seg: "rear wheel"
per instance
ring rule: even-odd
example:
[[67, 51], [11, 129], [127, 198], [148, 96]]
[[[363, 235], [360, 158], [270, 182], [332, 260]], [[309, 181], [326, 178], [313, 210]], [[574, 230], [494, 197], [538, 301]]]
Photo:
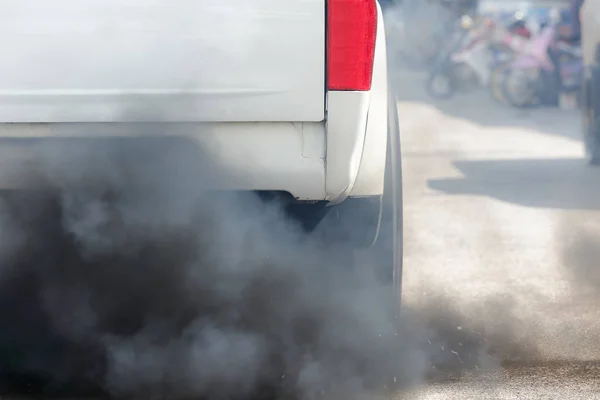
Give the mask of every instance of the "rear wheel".
[[[527, 108], [535, 106], [539, 103], [538, 92], [538, 81], [529, 75], [534, 71], [507, 69], [502, 80], [502, 95], [511, 106], [519, 108]], [[537, 73], [541, 73], [539, 70]]]
[[503, 93], [503, 80], [505, 76], [507, 71], [511, 68], [511, 62], [507, 62], [494, 67], [491, 73], [489, 85], [489, 89], [492, 96], [499, 104], [507, 105], [507, 101]]
[[447, 71], [442, 70], [438, 70], [431, 73], [426, 83], [426, 89], [429, 95], [434, 98], [444, 100], [450, 99], [454, 94], [456, 90], [455, 82]]
[[[400, 132], [396, 99], [394, 92], [388, 90], [388, 143], [386, 160], [385, 184], [382, 205], [382, 215], [378, 239], [375, 243], [374, 250], [388, 254], [388, 264], [387, 268], [391, 270], [389, 275], [393, 287], [400, 299], [402, 285], [403, 263], [403, 204], [402, 165]], [[384, 234], [390, 239], [385, 241]]]
[[[362, 198], [350, 198], [339, 204], [330, 208], [313, 232], [314, 237], [327, 247], [339, 247], [342, 254], [348, 254], [353, 260], [347, 260], [354, 268], [372, 268], [378, 280], [392, 289], [400, 302], [402, 282], [403, 240], [402, 187], [401, 149], [396, 101], [393, 93], [390, 88], [388, 104], [388, 142], [387, 149], [384, 192], [382, 196]], [[344, 251], [350, 248], [350, 252]]]
[[403, 205], [401, 151], [399, 126], [397, 108], [395, 97], [390, 91], [388, 106], [388, 143], [387, 148], [384, 192], [381, 198], [375, 233], [372, 242], [368, 244], [367, 250], [363, 253], [366, 265], [372, 265], [376, 268], [378, 278], [383, 282], [390, 285], [400, 300], [402, 284], [403, 250]]
[[[329, 211], [316, 227], [311, 236], [334, 257], [336, 273], [345, 274], [352, 272], [359, 281], [361, 289], [368, 288], [377, 294], [380, 310], [387, 317], [380, 329], [384, 334], [391, 335], [389, 323], [397, 323], [400, 315], [402, 279], [403, 232], [402, 215], [402, 182], [401, 153], [397, 109], [395, 97], [390, 90], [388, 102], [388, 132], [384, 190], [381, 196], [362, 198], [349, 198], [338, 205], [329, 207]], [[388, 396], [396, 389], [399, 383], [396, 365], [377, 362], [371, 365], [368, 357], [361, 368], [364, 368], [363, 384], [366, 389]], [[388, 345], [395, 345], [395, 338], [390, 336], [383, 338], [373, 337], [369, 334], [364, 343], [367, 347], [364, 351], [385, 352], [389, 351]]]

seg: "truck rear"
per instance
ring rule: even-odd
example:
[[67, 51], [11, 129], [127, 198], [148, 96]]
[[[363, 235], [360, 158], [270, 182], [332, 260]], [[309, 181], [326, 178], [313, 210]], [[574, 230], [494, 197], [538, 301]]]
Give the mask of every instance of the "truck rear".
[[[198, 129], [197, 140], [227, 142], [226, 166], [235, 171], [247, 173], [251, 189], [272, 190], [283, 183], [276, 176], [266, 177], [269, 169], [275, 175], [302, 173], [309, 181], [290, 190], [299, 199], [338, 197], [345, 188], [326, 189], [325, 165], [327, 116], [335, 118], [336, 108], [343, 107], [347, 121], [341, 122], [344, 136], [364, 136], [377, 24], [377, 9], [374, 1], [325, 0], [240, 0], [224, 2], [219, 0], [182, 0], [175, 4], [166, 0], [59, 0], [48, 2], [33, 0], [14, 0], [6, 4], [0, 17], [0, 41], [3, 48], [3, 61], [0, 65], [0, 123], [28, 124], [28, 135], [73, 135], [77, 132], [63, 130], [69, 124], [112, 124], [134, 122], [213, 123], [215, 134]], [[22, 136], [10, 128], [3, 135]], [[241, 153], [246, 159], [246, 166], [239, 164]], [[330, 134], [337, 135], [336, 127], [331, 125]], [[356, 137], [359, 147], [364, 139]], [[352, 184], [347, 181], [335, 186]]]
[[[159, 124], [161, 135], [182, 137], [210, 154], [214, 171], [225, 171], [232, 179], [218, 182], [219, 189], [285, 194], [295, 205], [321, 205], [324, 210], [347, 202], [372, 203], [375, 231], [367, 242], [373, 244], [381, 230], [385, 190], [391, 196], [396, 243], [399, 237], [399, 143], [393, 97], [388, 90], [386, 47], [382, 12], [375, 0], [179, 0], [11, 0], [4, 2], [0, 20], [0, 42], [3, 52], [0, 68], [0, 141], [15, 146], [39, 145], [60, 139], [81, 140], [127, 136], [151, 137]], [[387, 191], [383, 182], [393, 178], [393, 187]], [[152, 129], [131, 129], [150, 125]]]

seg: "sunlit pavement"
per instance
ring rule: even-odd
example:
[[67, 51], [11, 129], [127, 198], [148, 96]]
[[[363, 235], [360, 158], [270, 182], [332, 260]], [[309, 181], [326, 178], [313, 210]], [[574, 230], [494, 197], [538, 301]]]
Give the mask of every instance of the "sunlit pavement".
[[[398, 398], [424, 399], [600, 399], [600, 372], [595, 363], [600, 356], [600, 170], [587, 167], [582, 157], [579, 114], [575, 111], [548, 109], [521, 111], [496, 104], [486, 92], [460, 95], [449, 101], [434, 104], [424, 93], [422, 76], [408, 74], [399, 80], [398, 95], [404, 157], [405, 219], [405, 305], [418, 310], [438, 310], [429, 315], [423, 313], [433, 328], [479, 331], [485, 346], [477, 350], [486, 355], [485, 347], [498, 348], [497, 365], [509, 358], [515, 362], [511, 367], [492, 367], [484, 372], [473, 369], [457, 380], [429, 383]], [[461, 354], [460, 346], [444, 350]], [[435, 320], [446, 313], [444, 321]]]

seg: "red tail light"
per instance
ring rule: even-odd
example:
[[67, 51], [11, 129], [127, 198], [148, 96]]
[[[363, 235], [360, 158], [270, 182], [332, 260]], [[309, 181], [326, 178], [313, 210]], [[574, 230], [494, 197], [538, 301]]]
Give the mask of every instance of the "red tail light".
[[377, 15], [376, 0], [328, 0], [327, 76], [328, 90], [352, 90], [361, 91], [370, 90], [371, 86], [377, 25]]

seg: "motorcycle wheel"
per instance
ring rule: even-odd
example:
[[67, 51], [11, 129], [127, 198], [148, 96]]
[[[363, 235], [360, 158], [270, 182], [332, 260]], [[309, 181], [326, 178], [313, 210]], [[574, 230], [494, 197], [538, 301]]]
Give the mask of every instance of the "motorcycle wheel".
[[457, 88], [453, 81], [452, 77], [445, 71], [435, 71], [430, 74], [426, 83], [426, 89], [429, 95], [435, 99], [446, 100], [451, 98], [454, 94]]
[[504, 95], [503, 90], [503, 81], [508, 69], [510, 69], [510, 63], [506, 62], [508, 63], [501, 64], [494, 67], [492, 71], [490, 76], [489, 87], [490, 92], [494, 100], [503, 105], [508, 105], [508, 102]]
[[502, 81], [502, 94], [509, 105], [518, 108], [530, 108], [538, 105], [539, 103], [538, 82], [537, 82], [527, 75], [527, 71], [522, 70], [506, 69]]

